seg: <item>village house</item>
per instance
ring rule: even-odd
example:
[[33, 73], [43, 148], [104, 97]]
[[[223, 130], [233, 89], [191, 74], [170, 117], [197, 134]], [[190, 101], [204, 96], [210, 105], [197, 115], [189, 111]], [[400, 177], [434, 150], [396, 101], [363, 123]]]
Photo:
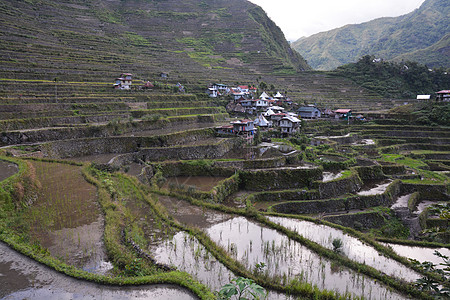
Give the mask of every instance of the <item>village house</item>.
[[122, 73], [119, 78], [116, 78], [116, 81], [114, 85], [114, 88], [117, 89], [127, 90], [131, 88], [132, 82], [132, 74], [128, 73]]
[[246, 85], [241, 85], [236, 88], [238, 89], [243, 93], [249, 93], [249, 87]]
[[221, 134], [230, 135], [237, 135], [242, 137], [248, 141], [249, 142], [252, 140], [256, 129], [254, 125], [254, 121], [249, 119], [244, 119], [240, 120], [237, 120], [229, 123], [232, 125], [228, 125], [217, 127], [216, 128], [217, 133]]
[[436, 101], [450, 101], [450, 90], [441, 90], [443, 91], [436, 92]]
[[239, 120], [231, 122], [230, 122], [233, 126], [233, 130], [235, 134], [240, 135], [253, 135], [254, 133], [255, 128], [254, 125], [254, 121], [249, 119], [242, 119], [244, 120]]
[[339, 109], [335, 111], [335, 117], [336, 119], [340, 119], [349, 120], [349, 118], [352, 118], [352, 110], [350, 109]]
[[225, 95], [228, 91], [228, 87], [226, 86], [228, 85], [215, 83], [208, 87], [207, 92], [207, 93], [210, 97], [215, 98], [219, 96]]
[[280, 120], [285, 117], [288, 116], [286, 113], [276, 113], [272, 115], [271, 114], [271, 119], [273, 126], [278, 127], [279, 125]]
[[290, 135], [297, 132], [299, 129], [301, 125], [301, 120], [295, 117], [288, 115], [286, 115], [286, 116], [280, 119], [279, 124], [280, 130], [283, 135]]
[[267, 120], [261, 113], [255, 120], [254, 123], [255, 126], [258, 126], [263, 129], [267, 129], [267, 128], [272, 126], [272, 123]]
[[285, 99], [285, 95], [284, 97], [280, 92], [276, 92], [278, 93], [272, 98], [279, 99], [277, 100]]
[[259, 98], [262, 99], [269, 100], [273, 100], [272, 97], [271, 97], [265, 92], [263, 92], [260, 96]]
[[302, 119], [303, 118], [314, 119], [322, 117], [321, 116], [321, 111], [316, 107], [312, 105], [307, 105], [309, 106], [303, 106], [298, 109], [298, 113]]
[[417, 95], [417, 98], [415, 99], [420, 100], [429, 100], [431, 99], [431, 95]]
[[270, 109], [275, 113], [280, 113], [284, 111], [286, 109], [280, 106], [274, 106], [276, 105], [270, 107]]

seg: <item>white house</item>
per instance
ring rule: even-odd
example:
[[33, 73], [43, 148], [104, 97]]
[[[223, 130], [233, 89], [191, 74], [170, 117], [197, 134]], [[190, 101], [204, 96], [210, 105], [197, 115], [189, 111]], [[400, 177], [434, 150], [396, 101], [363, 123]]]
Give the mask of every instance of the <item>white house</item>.
[[417, 100], [429, 100], [431, 99], [431, 95], [417, 95]]
[[254, 106], [258, 109], [266, 109], [269, 105], [269, 104], [268, 100], [264, 99], [257, 99], [255, 100], [254, 101]]
[[116, 81], [114, 85], [114, 88], [119, 89], [123, 89], [127, 90], [131, 88], [132, 82], [132, 74], [128, 73], [122, 73], [119, 78], [116, 78]]
[[261, 127], [266, 128], [271, 126], [271, 122], [270, 122], [261, 114], [255, 119], [254, 124], [256, 126], [257, 126]]
[[210, 97], [214, 98], [218, 97], [219, 93], [218, 89], [214, 88], [215, 87], [210, 87], [209, 89], [208, 87], [207, 93], [209, 96]]
[[280, 92], [276, 92], [278, 93], [273, 97], [276, 99], [280, 99], [278, 100], [283, 99], [285, 98]]
[[270, 117], [276, 113], [270, 108], [264, 113], [265, 118], [266, 117]]
[[279, 124], [281, 133], [289, 135], [293, 133], [297, 132], [301, 125], [301, 120], [295, 117], [288, 115], [284, 116], [281, 120], [280, 118]]
[[269, 100], [272, 98], [265, 92], [263, 92], [260, 96], [259, 98], [262, 99]]

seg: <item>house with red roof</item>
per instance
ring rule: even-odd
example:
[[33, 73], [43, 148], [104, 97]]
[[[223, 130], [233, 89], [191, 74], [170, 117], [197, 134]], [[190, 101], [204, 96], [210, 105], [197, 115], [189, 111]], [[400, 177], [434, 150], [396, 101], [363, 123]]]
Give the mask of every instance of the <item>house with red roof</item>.
[[122, 73], [119, 78], [116, 78], [116, 81], [114, 85], [114, 88], [119, 89], [123, 89], [127, 90], [131, 88], [132, 82], [132, 74], [128, 73]]
[[443, 91], [436, 92], [436, 101], [450, 101], [450, 90], [441, 90]]

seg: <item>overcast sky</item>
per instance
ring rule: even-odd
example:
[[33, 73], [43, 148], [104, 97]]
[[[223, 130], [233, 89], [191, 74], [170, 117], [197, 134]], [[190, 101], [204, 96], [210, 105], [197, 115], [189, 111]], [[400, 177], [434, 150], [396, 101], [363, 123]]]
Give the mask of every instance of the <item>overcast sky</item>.
[[303, 36], [309, 36], [316, 33], [333, 29], [349, 24], [356, 24], [382, 17], [391, 17], [403, 15], [408, 13], [419, 7], [426, 0], [248, 0], [263, 8], [271, 19], [281, 28], [288, 40], [294, 41]]

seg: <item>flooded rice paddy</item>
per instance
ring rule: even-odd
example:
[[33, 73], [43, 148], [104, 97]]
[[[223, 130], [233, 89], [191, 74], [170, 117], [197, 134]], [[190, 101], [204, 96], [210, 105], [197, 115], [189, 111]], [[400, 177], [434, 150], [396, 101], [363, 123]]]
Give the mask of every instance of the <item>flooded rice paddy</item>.
[[157, 262], [176, 267], [178, 270], [187, 272], [202, 283], [206, 285], [213, 290], [219, 290], [224, 285], [230, 282], [233, 278], [237, 277], [221, 263], [211, 255], [197, 239], [184, 232], [179, 232], [170, 239], [165, 240], [157, 245], [150, 248], [150, 250]]
[[391, 184], [392, 180], [385, 180], [381, 181], [377, 180], [373, 180], [371, 181], [367, 181], [362, 188], [357, 194], [363, 196], [375, 195], [384, 193], [389, 185]]
[[42, 185], [37, 198], [31, 209], [27, 212], [25, 218], [31, 221], [30, 232], [32, 239], [38, 242], [43, 247], [48, 249], [52, 255], [71, 265], [89, 272], [101, 274], [105, 274], [113, 267], [108, 261], [103, 242], [104, 219], [97, 202], [96, 188], [84, 180], [80, 167], [66, 164], [49, 163], [34, 161], [33, 165], [36, 169], [36, 177]]
[[355, 261], [372, 267], [388, 275], [402, 279], [406, 281], [414, 281], [422, 276], [412, 270], [392, 259], [388, 258], [381, 254], [371, 246], [366, 244], [359, 240], [337, 229], [324, 225], [316, 224], [312, 222], [280, 217], [269, 217], [269, 220], [292, 230], [298, 233], [304, 237], [319, 244], [324, 247], [333, 250], [333, 240], [338, 239], [342, 240], [342, 247], [339, 251], [349, 258]]
[[59, 273], [29, 258], [14, 251], [4, 244], [0, 242], [0, 299], [46, 299], [50, 300], [71, 299], [145, 299], [164, 300], [169, 299], [180, 300], [199, 299], [189, 291], [180, 287], [173, 285], [147, 285], [135, 287], [122, 287], [106, 286], [92, 283], [72, 278]]
[[335, 173], [331, 172], [324, 172], [322, 173], [323, 177], [322, 182], [327, 182], [335, 180], [339, 178], [343, 175], [343, 172], [339, 172]]
[[298, 278], [317, 286], [321, 289], [334, 290], [342, 294], [347, 293], [372, 299], [405, 299], [402, 295], [391, 291], [374, 280], [343, 267], [334, 264], [318, 255], [307, 248], [272, 229], [261, 226], [242, 217], [236, 217], [225, 222], [209, 227], [206, 231], [213, 240], [224, 248], [237, 260], [246, 266], [249, 270], [253, 270], [257, 264], [262, 262], [267, 266], [264, 271], [271, 278], [285, 280]]
[[182, 185], [187, 186], [193, 186], [197, 189], [201, 191], [210, 191], [214, 187], [221, 181], [227, 178], [227, 177], [200, 176], [179, 176], [177, 177], [169, 177], [163, 187], [163, 188], [168, 189], [173, 185], [178, 186]]
[[[166, 207], [168, 211], [176, 220], [189, 225], [198, 227], [205, 231], [215, 243], [222, 247], [235, 259], [241, 263], [249, 270], [254, 271], [257, 264], [263, 262], [266, 266], [262, 271], [268, 276], [276, 280], [286, 281], [297, 278], [316, 285], [321, 289], [335, 290], [342, 294], [349, 293], [371, 299], [405, 299], [402, 295], [395, 293], [370, 278], [348, 269], [334, 264], [318, 255], [307, 248], [272, 229], [248, 220], [246, 218], [222, 213], [194, 206], [184, 201], [168, 197], [160, 197], [159, 201]], [[200, 250], [198, 257], [201, 257], [202, 251]], [[177, 247], [181, 241], [177, 241]]]
[[0, 182], [8, 178], [18, 172], [18, 167], [16, 164], [9, 162], [1, 160], [0, 161]]
[[405, 257], [410, 259], [414, 259], [420, 262], [431, 262], [437, 266], [435, 267], [443, 270], [444, 266], [440, 265], [444, 261], [439, 257], [433, 254], [436, 250], [443, 255], [450, 257], [450, 249], [446, 248], [428, 248], [411, 246], [395, 244], [387, 244], [387, 246], [391, 247], [397, 254]]

